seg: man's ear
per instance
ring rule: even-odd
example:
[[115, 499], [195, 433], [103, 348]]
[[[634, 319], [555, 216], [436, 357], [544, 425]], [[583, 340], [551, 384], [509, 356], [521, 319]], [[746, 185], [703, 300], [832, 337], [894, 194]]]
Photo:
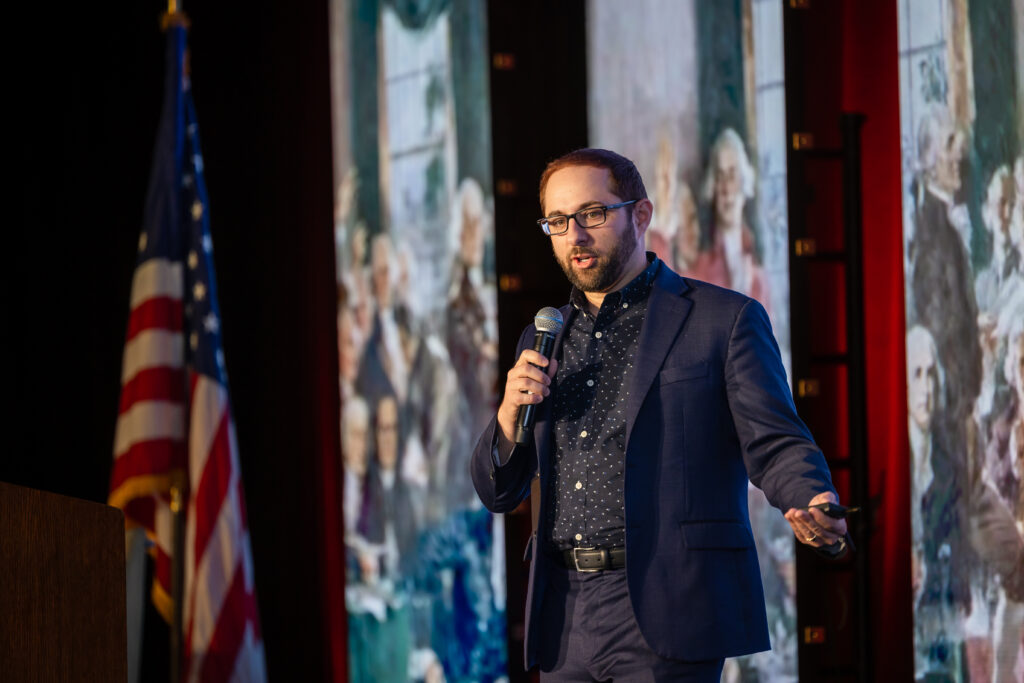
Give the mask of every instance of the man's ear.
[[654, 207], [650, 199], [644, 198], [633, 205], [632, 217], [634, 226], [637, 231], [638, 240], [643, 238], [650, 224], [653, 214]]

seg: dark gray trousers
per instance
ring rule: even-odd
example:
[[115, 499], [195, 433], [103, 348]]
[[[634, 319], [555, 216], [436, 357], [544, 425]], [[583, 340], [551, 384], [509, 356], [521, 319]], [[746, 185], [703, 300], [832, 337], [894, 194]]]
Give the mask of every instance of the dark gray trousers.
[[685, 681], [695, 683], [719, 683], [724, 659], [691, 662], [661, 657], [650, 649], [640, 631], [628, 595], [625, 569], [592, 573], [582, 573], [554, 567], [549, 572], [541, 613], [539, 653], [540, 681], [545, 682], [579, 682], [592, 683], [596, 681], [633, 682]]

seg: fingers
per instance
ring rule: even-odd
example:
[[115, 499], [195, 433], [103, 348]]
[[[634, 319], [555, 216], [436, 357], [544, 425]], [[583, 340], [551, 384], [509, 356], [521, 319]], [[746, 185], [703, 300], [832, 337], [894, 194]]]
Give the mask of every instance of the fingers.
[[532, 403], [538, 403], [550, 393], [551, 375], [547, 372], [549, 364], [548, 360], [533, 350], [525, 350], [516, 364], [507, 374], [505, 400], [517, 405]]
[[789, 510], [785, 515], [797, 539], [802, 543], [816, 547], [820, 547], [834, 544], [846, 535], [847, 528], [846, 521], [842, 519], [834, 519], [817, 510], [794, 509]]
[[523, 349], [516, 363], [507, 374], [504, 395], [497, 414], [497, 421], [505, 440], [512, 441], [515, 422], [521, 405], [540, 404], [550, 393], [550, 386], [558, 366], [557, 360], [547, 358], [533, 349]]
[[[833, 544], [845, 536], [847, 527], [845, 519], [836, 519], [829, 516], [817, 509], [792, 509], [785, 515], [798, 539], [805, 544], [820, 547]], [[808, 504], [813, 505], [823, 503], [838, 503], [838, 498], [832, 491], [827, 491], [814, 496]]]
[[512, 370], [514, 370], [521, 365], [527, 364], [545, 369], [548, 376], [552, 378], [557, 367], [557, 360], [550, 360], [533, 349], [524, 349]]
[[498, 411], [498, 422], [506, 438], [510, 439], [519, 407], [524, 405], [541, 403], [550, 393], [550, 385], [557, 367], [557, 361], [548, 359], [532, 349], [526, 349], [521, 354], [513, 368], [508, 372], [503, 399]]

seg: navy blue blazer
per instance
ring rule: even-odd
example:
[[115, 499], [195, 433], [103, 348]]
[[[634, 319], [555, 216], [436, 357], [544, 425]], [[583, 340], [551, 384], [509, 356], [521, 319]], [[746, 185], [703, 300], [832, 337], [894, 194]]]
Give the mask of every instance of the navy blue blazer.
[[[737, 656], [770, 648], [758, 562], [747, 509], [747, 477], [781, 510], [807, 505], [816, 494], [834, 490], [825, 460], [797, 413], [767, 314], [757, 301], [730, 290], [679, 276], [662, 264], [651, 292], [647, 315], [640, 332], [627, 409], [624, 483], [626, 571], [630, 598], [641, 632], [652, 649], [662, 656], [692, 661]], [[496, 425], [493, 417], [472, 454], [471, 474], [482, 503], [493, 512], [511, 512], [529, 495], [532, 476], [540, 471], [542, 493], [538, 534], [528, 549], [532, 559], [526, 610], [527, 627], [525, 657], [527, 669], [536, 663], [538, 623], [547, 575], [548, 481], [552, 451], [549, 399], [539, 406], [534, 445], [516, 448], [508, 462], [497, 467], [492, 456]], [[535, 330], [531, 324], [521, 336], [516, 354], [532, 346]], [[561, 309], [567, 322], [575, 311], [569, 304]], [[557, 338], [552, 356], [560, 357], [561, 337]]]

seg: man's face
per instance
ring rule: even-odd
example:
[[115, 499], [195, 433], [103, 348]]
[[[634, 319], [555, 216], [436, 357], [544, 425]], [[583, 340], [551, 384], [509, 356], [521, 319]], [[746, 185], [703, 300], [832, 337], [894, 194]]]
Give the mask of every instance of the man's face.
[[383, 248], [375, 248], [373, 254], [371, 269], [374, 295], [380, 308], [389, 308], [391, 304], [390, 265], [390, 255], [389, 251]]
[[934, 412], [936, 395], [938, 388], [938, 374], [935, 356], [930, 345], [923, 341], [912, 346], [908, 351], [908, 405], [911, 417], [921, 430], [928, 430]]
[[722, 227], [740, 225], [742, 218], [742, 213], [744, 201], [742, 195], [740, 166], [737, 151], [732, 145], [725, 145], [718, 152], [715, 174], [715, 202], [716, 225]]
[[462, 209], [462, 231], [460, 237], [460, 252], [463, 263], [470, 267], [476, 267], [482, 264], [483, 244], [481, 223], [482, 219], [478, 208], [471, 206], [469, 202], [464, 202]]
[[345, 468], [359, 476], [365, 475], [367, 462], [367, 445], [368, 427], [365, 420], [351, 419], [344, 425], [345, 429], [342, 435], [343, 451], [343, 460]]
[[[583, 292], [610, 292], [625, 283], [620, 282], [639, 243], [639, 235], [627, 207], [608, 211], [605, 223], [595, 228], [586, 229], [579, 227], [574, 219], [570, 220], [568, 232], [551, 237], [552, 250], [557, 261], [572, 284]], [[585, 207], [614, 204], [633, 198], [620, 198], [609, 190], [610, 173], [607, 169], [588, 166], [568, 166], [553, 173], [548, 179], [543, 198], [544, 215], [571, 215]]]
[[358, 362], [361, 351], [356, 338], [357, 332], [354, 324], [352, 312], [346, 308], [338, 314], [338, 330], [339, 362], [340, 374], [346, 380], [351, 382], [355, 380], [358, 368]]
[[960, 166], [963, 154], [963, 140], [960, 134], [952, 131], [946, 138], [944, 143], [941, 147], [937, 156], [935, 172], [935, 179], [940, 188], [952, 195], [959, 190], [961, 185]]
[[394, 398], [389, 397], [381, 400], [378, 409], [376, 428], [377, 456], [380, 467], [386, 471], [393, 470], [396, 466], [398, 455], [398, 438], [397, 405]]
[[1013, 208], [1016, 200], [1015, 193], [1015, 188], [1013, 180], [1008, 177], [1002, 184], [1001, 192], [998, 198], [997, 213], [1000, 222], [999, 228], [1003, 236], [1009, 239], [1010, 224], [1011, 226]]

